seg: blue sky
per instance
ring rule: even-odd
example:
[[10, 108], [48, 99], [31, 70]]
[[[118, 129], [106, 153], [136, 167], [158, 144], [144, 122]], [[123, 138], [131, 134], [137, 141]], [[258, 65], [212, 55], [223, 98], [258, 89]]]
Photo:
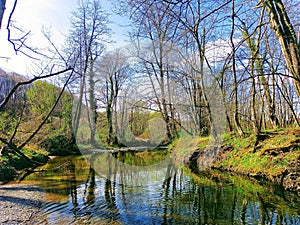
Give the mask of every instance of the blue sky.
[[[46, 48], [49, 44], [45, 39], [41, 33], [42, 27], [51, 28], [53, 40], [57, 45], [62, 45], [64, 41], [64, 35], [67, 35], [69, 28], [69, 20], [72, 11], [76, 10], [77, 5], [75, 0], [22, 0], [18, 2], [17, 7], [13, 16], [13, 19], [18, 28], [22, 28], [26, 32], [31, 31], [31, 35], [28, 42], [31, 47], [39, 47]], [[21, 54], [16, 55], [11, 44], [7, 40], [7, 32], [6, 28], [8, 17], [13, 5], [14, 0], [8, 0], [6, 4], [6, 9], [1, 30], [0, 31], [0, 67], [8, 71], [13, 71], [25, 75], [32, 75], [33, 71], [32, 68], [33, 66], [31, 60]], [[128, 23], [128, 19], [115, 15], [111, 15], [110, 20], [114, 23], [109, 26], [113, 32], [112, 38], [116, 43], [109, 45], [109, 49], [115, 48], [126, 44], [126, 28], [123, 27]], [[112, 9], [109, 1], [101, 1], [102, 8], [111, 14]], [[11, 33], [13, 37], [19, 37], [15, 33]]]

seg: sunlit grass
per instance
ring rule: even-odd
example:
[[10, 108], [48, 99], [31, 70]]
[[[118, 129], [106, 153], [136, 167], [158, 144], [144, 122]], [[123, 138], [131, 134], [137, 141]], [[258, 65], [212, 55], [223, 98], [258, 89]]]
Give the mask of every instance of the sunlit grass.
[[254, 147], [255, 137], [251, 135], [245, 138], [237, 138], [226, 134], [224, 140], [224, 145], [228, 145], [234, 147], [231, 151], [227, 153], [223, 160], [215, 163], [215, 166], [219, 166], [244, 174], [252, 175], [263, 174], [271, 179], [278, 179], [288, 168], [291, 163], [296, 161], [300, 155], [300, 148], [297, 144], [300, 139], [296, 130], [288, 129], [285, 130], [282, 129], [278, 130], [271, 130], [265, 133], [266, 137], [265, 139], [259, 141], [257, 145]]

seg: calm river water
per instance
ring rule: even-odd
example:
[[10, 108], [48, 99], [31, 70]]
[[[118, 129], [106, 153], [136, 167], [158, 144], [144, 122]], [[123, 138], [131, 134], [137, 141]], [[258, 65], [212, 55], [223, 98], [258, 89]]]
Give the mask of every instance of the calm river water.
[[278, 190], [275, 186], [265, 184], [261, 184], [257, 181], [218, 172], [213, 173], [193, 174], [187, 169], [174, 165], [165, 151], [155, 151], [153, 152], [106, 154], [102, 153], [89, 156], [88, 160], [84, 157], [58, 157], [52, 160], [46, 165], [38, 169], [43, 171], [30, 174], [24, 182], [39, 184], [46, 192], [46, 197], [42, 212], [38, 217], [38, 224], [132, 224], [136, 225], [145, 224], [296, 224], [300, 225], [300, 199], [296, 195]]

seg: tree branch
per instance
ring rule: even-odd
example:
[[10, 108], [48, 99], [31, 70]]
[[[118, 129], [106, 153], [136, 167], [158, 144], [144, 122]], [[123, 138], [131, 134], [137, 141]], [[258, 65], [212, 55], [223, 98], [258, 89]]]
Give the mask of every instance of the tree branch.
[[73, 70], [73, 68], [68, 68], [66, 69], [55, 73], [51, 73], [47, 75], [39, 76], [33, 78], [27, 81], [17, 83], [10, 91], [5, 98], [0, 104], [0, 111], [3, 111], [5, 106], [9, 101], [9, 100], [19, 87], [21, 86], [30, 84], [35, 81], [41, 79], [43, 79], [58, 75], [64, 73], [68, 71]]
[[12, 143], [9, 142], [5, 139], [1, 137], [0, 136], [0, 141], [7, 145], [10, 149], [14, 151], [20, 155], [29, 162], [34, 164], [36, 165], [40, 165], [43, 164], [32, 160], [25, 155], [25, 154], [21, 152], [19, 148]]
[[21, 144], [18, 148], [21, 149], [28, 143], [30, 142], [28, 141], [32, 141], [31, 140], [39, 131], [47, 121], [50, 116], [54, 110], [58, 103], [60, 99], [63, 94], [65, 89], [69, 82], [69, 81], [73, 74], [73, 71], [69, 76], [64, 85], [60, 93], [50, 111], [42, 122], [38, 127], [30, 136], [25, 142]]

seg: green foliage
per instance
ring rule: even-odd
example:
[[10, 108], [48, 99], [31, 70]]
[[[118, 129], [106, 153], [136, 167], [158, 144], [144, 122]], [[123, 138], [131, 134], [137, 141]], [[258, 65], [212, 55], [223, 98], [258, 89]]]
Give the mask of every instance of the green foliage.
[[62, 97], [61, 106], [61, 112], [62, 124], [63, 128], [68, 129], [72, 122], [72, 112], [73, 102], [73, 98], [71, 94], [67, 92], [65, 92]]
[[134, 136], [139, 136], [144, 133], [147, 127], [148, 123], [149, 115], [148, 113], [136, 112], [132, 112], [130, 115], [130, 119], [129, 123], [130, 125], [130, 129]]
[[16, 118], [12, 115], [10, 111], [6, 111], [4, 112], [0, 112], [0, 133], [3, 135], [9, 135], [13, 130], [16, 122]]
[[222, 139], [224, 142], [228, 141], [232, 139], [232, 136], [230, 134], [226, 133], [222, 135]]
[[[72, 107], [73, 99], [71, 94], [67, 92], [64, 92], [53, 111], [51, 115], [47, 124], [43, 128], [42, 132], [46, 134], [44, 138], [40, 141], [39, 146], [47, 150], [48, 154], [53, 155], [61, 155], [72, 154], [75, 152], [77, 152], [76, 147], [71, 140]], [[31, 122], [31, 126], [35, 126], [41, 122], [41, 119], [44, 119], [56, 103], [58, 97], [61, 92], [61, 89], [53, 85], [46, 82], [41, 81], [37, 81], [27, 92], [28, 100], [30, 104], [30, 111], [32, 118]]]
[[23, 151], [22, 152], [32, 160], [36, 162], [42, 163], [46, 163], [49, 159], [49, 158], [46, 154], [46, 152], [42, 152], [41, 150], [34, 150], [30, 148], [25, 148], [21, 150]]
[[175, 141], [176, 143], [173, 149], [174, 153], [180, 162], [184, 160], [184, 158], [189, 157], [192, 155], [195, 150], [200, 149], [204, 149], [208, 144], [211, 138], [212, 137], [199, 137], [187, 136], [183, 135], [183, 136], [179, 138]]
[[[30, 111], [33, 117], [40, 117], [44, 118], [50, 111], [56, 102], [61, 90], [55, 86], [46, 82], [41, 81], [37, 81], [26, 93], [30, 104]], [[73, 101], [71, 93], [64, 92], [61, 98], [55, 108], [51, 116], [56, 117], [60, 119], [60, 127], [63, 131], [67, 131], [69, 129], [71, 122], [72, 109], [72, 105]]]
[[35, 82], [32, 87], [28, 90], [26, 94], [29, 102], [31, 106], [31, 110], [30, 110], [33, 115], [43, 115], [45, 116], [50, 110], [54, 104], [56, 100], [57, 96], [57, 90], [58, 88], [53, 85], [47, 83], [39, 80], [40, 81]]
[[256, 139], [255, 135], [251, 135], [247, 137], [243, 137], [243, 138], [231, 136], [230, 134], [224, 134], [223, 137], [223, 143], [229, 145], [233, 146], [234, 148], [238, 150], [243, 148], [247, 148], [253, 146], [254, 146]]
[[166, 136], [165, 131], [164, 122], [160, 122], [160, 119], [162, 119], [161, 113], [157, 112], [152, 112], [148, 113], [144, 113], [142, 114], [143, 120], [143, 134], [142, 132], [139, 136], [143, 139], [149, 139], [151, 143], [152, 141], [154, 144], [156, 140], [161, 140]]
[[[150, 144], [157, 145], [161, 143], [165, 140], [166, 135], [164, 122], [160, 121], [162, 118], [160, 113], [156, 112], [147, 112], [137, 109], [133, 111], [128, 115], [128, 119], [125, 123], [121, 123], [122, 119], [118, 118], [119, 123], [118, 126], [118, 141], [122, 144], [134, 143], [136, 145], [145, 145], [145, 143]], [[103, 145], [107, 145], [107, 143], [109, 132], [109, 127], [107, 118], [105, 113], [99, 111], [97, 121], [97, 133], [98, 137]], [[84, 131], [80, 130], [80, 132], [86, 133], [89, 131]]]
[[5, 182], [10, 180], [17, 175], [17, 173], [15, 169], [11, 166], [9, 164], [7, 159], [2, 157], [0, 159], [0, 181], [4, 181]]
[[[8, 181], [13, 180], [18, 174], [17, 170], [18, 171], [28, 168], [33, 166], [33, 164], [18, 154], [14, 154], [11, 152], [6, 152], [0, 159], [0, 181]], [[45, 163], [47, 162], [49, 158], [43, 152], [34, 150], [27, 148], [25, 148], [21, 150], [23, 154], [24, 154], [30, 159], [33, 161], [41, 163]]]
[[162, 116], [160, 112], [159, 112], [154, 111], [150, 113], [149, 118], [150, 119], [158, 117], [158, 118], [162, 118]]
[[55, 136], [50, 136], [45, 139], [39, 146], [43, 148], [47, 151], [49, 155], [57, 155], [61, 156], [65, 155], [78, 154], [79, 152], [79, 150], [74, 140], [71, 139], [73, 138], [68, 138], [67, 136], [63, 135], [53, 135]]
[[101, 142], [101, 144], [105, 145], [109, 134], [109, 126], [108, 121], [106, 117], [105, 113], [101, 112], [99, 114], [98, 112], [97, 123], [97, 135]]

